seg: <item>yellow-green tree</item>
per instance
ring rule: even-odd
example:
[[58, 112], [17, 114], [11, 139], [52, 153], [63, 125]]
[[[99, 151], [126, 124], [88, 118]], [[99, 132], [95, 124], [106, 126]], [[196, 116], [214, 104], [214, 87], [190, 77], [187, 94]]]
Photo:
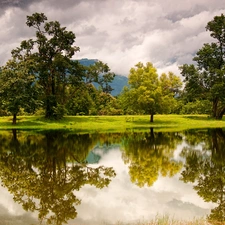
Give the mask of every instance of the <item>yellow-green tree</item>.
[[129, 80], [129, 87], [125, 88], [120, 97], [120, 101], [122, 102], [122, 107], [133, 111], [139, 113], [143, 113], [150, 114], [150, 122], [153, 122], [153, 118], [156, 113], [168, 113], [173, 105], [174, 101], [174, 94], [180, 89], [182, 85], [181, 81], [178, 77], [171, 73], [169, 75], [163, 74], [160, 80], [156, 69], [151, 62], [147, 62], [145, 66], [144, 64], [140, 62], [134, 66], [136, 67], [130, 69]]

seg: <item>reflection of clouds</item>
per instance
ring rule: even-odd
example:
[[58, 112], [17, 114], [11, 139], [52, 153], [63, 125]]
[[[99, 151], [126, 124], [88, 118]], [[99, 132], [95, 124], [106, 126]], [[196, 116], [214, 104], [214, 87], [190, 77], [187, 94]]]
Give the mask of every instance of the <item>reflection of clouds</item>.
[[8, 213], [12, 214], [18, 216], [16, 215], [20, 215], [24, 214], [24, 211], [21, 205], [15, 203], [13, 199], [13, 195], [12, 195], [8, 192], [6, 188], [3, 188], [1, 185], [0, 187], [0, 205], [4, 206], [7, 209]]
[[[107, 188], [100, 190], [90, 186], [85, 186], [77, 195], [82, 199], [82, 203], [77, 207], [78, 215], [76, 220], [81, 224], [97, 224], [105, 222], [111, 224], [121, 220], [124, 223], [141, 221], [142, 220], [149, 220], [154, 218], [158, 215], [171, 215], [171, 217], [179, 219], [190, 219], [204, 216], [209, 213], [213, 205], [204, 202], [193, 189], [192, 184], [186, 184], [179, 180], [179, 174], [171, 178], [159, 176], [159, 178], [152, 187], [146, 187], [140, 188], [130, 182], [128, 165], [124, 165], [121, 155], [121, 151], [117, 148], [110, 151], [104, 154], [102, 152], [94, 151], [101, 155], [101, 157], [99, 164], [106, 166], [113, 166], [117, 175], [112, 181]], [[181, 160], [179, 154], [184, 146], [180, 144], [174, 154], [174, 158], [177, 160]]]
[[20, 204], [15, 203], [13, 199], [13, 197], [7, 190], [7, 189], [0, 186], [0, 224], [17, 225], [25, 225], [36, 224], [37, 220], [35, 219], [33, 214], [25, 212]]
[[[77, 206], [78, 217], [74, 220], [70, 220], [69, 224], [90, 225], [113, 224], [120, 221], [124, 223], [138, 222], [144, 220], [149, 220], [154, 218], [158, 215], [171, 215], [171, 217], [179, 219], [189, 219], [201, 217], [207, 214], [214, 205], [206, 203], [199, 197], [193, 189], [192, 184], [186, 184], [179, 180], [180, 175], [178, 174], [171, 178], [159, 176], [159, 178], [152, 187], [146, 187], [140, 188], [130, 182], [129, 171], [128, 165], [124, 165], [119, 147], [106, 151], [98, 149], [94, 153], [102, 156], [98, 164], [92, 165], [96, 167], [100, 164], [109, 167], [114, 167], [117, 175], [108, 186], [102, 189], [98, 189], [93, 186], [87, 185], [78, 192], [74, 193], [82, 200], [81, 204]], [[17, 204], [13, 201], [13, 196], [6, 191], [8, 190], [0, 186], [0, 215], [1, 217], [1, 212], [8, 215], [12, 218], [17, 218], [16, 216], [22, 216], [20, 220], [23, 221], [31, 221], [31, 216], [29, 220], [27, 219], [29, 214], [24, 212], [21, 205]], [[181, 160], [179, 154], [184, 146], [180, 144], [174, 154], [174, 159]]]

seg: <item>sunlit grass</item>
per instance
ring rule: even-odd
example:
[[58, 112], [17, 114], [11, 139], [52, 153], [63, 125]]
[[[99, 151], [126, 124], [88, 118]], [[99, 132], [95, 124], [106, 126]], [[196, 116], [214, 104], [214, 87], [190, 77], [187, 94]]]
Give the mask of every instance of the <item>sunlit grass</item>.
[[137, 115], [133, 116], [129, 115], [130, 116], [67, 116], [61, 120], [48, 120], [41, 116], [19, 116], [16, 125], [12, 125], [12, 117], [0, 117], [0, 129], [14, 129], [12, 128], [21, 129], [71, 129], [76, 130], [82, 132], [98, 132], [111, 131], [113, 132], [118, 131], [122, 132], [130, 130], [134, 131], [143, 130], [149, 130], [151, 127], [159, 131], [177, 131], [189, 129], [202, 128], [225, 128], [225, 120], [215, 120], [210, 118], [206, 115], [155, 115], [153, 124], [149, 122], [149, 116], [146, 115], [142, 116]]

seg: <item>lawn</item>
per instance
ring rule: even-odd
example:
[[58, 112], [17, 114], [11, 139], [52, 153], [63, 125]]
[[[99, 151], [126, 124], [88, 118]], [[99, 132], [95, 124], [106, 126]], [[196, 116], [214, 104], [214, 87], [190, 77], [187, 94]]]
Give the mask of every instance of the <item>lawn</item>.
[[48, 120], [41, 116], [19, 116], [16, 125], [12, 125], [12, 117], [0, 117], [0, 129], [72, 129], [76, 131], [83, 132], [117, 132], [121, 132], [129, 130], [146, 130], [150, 128], [154, 128], [158, 130], [169, 131], [177, 131], [190, 129], [203, 128], [225, 128], [225, 120], [215, 120], [210, 118], [206, 115], [155, 115], [153, 124], [149, 122], [149, 116], [145, 115], [144, 116], [140, 115], [130, 116], [67, 116], [60, 120]]

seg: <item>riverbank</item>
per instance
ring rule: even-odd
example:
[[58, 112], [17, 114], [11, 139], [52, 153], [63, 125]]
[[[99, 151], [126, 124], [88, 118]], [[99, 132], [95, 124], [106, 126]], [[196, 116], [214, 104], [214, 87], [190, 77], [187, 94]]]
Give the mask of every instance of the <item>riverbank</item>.
[[18, 116], [17, 123], [16, 125], [12, 125], [12, 117], [0, 117], [0, 129], [66, 129], [71, 129], [80, 132], [123, 132], [129, 130], [149, 130], [151, 127], [157, 130], [170, 131], [177, 131], [190, 129], [211, 128], [225, 128], [225, 120], [218, 121], [210, 118], [206, 115], [155, 115], [153, 124], [149, 122], [149, 115], [139, 116], [130, 116], [67, 116], [60, 120], [48, 120], [41, 116]]

